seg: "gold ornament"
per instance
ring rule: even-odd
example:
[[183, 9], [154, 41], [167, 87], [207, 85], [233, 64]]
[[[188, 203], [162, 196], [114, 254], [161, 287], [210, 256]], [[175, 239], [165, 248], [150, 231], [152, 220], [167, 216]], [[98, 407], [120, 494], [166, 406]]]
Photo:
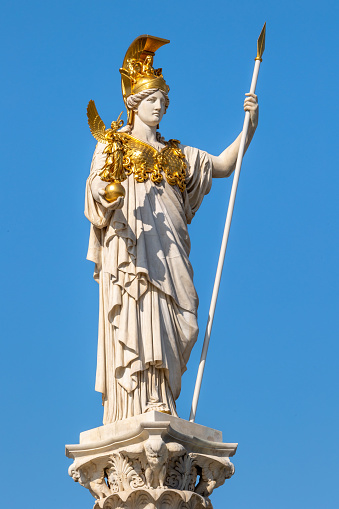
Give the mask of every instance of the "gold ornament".
[[121, 81], [123, 98], [127, 109], [128, 117], [127, 124], [133, 124], [133, 111], [127, 108], [127, 97], [132, 94], [136, 94], [144, 90], [155, 88], [162, 90], [167, 94], [169, 91], [169, 87], [166, 83], [163, 77], [161, 68], [157, 69], [153, 69], [153, 58], [157, 49], [171, 41], [147, 35], [141, 35], [132, 42], [127, 51], [120, 71], [121, 75]]
[[120, 119], [122, 111], [117, 120], [112, 122], [110, 129], [106, 129], [105, 125], [98, 113], [95, 104], [92, 99], [88, 105], [87, 109], [88, 123], [92, 134], [96, 140], [107, 145], [103, 152], [107, 154], [105, 164], [99, 175], [102, 180], [111, 183], [105, 189], [105, 199], [110, 202], [114, 201], [120, 196], [125, 196], [125, 190], [121, 184], [127, 177], [123, 166], [124, 148], [124, 141], [116, 131], [121, 128], [124, 122]]
[[145, 182], [149, 177], [154, 184], [159, 184], [163, 179], [164, 172], [167, 182], [172, 186], [178, 185], [179, 189], [183, 192], [186, 187], [185, 179], [186, 175], [186, 168], [185, 157], [179, 146], [179, 140], [169, 140], [164, 148], [159, 151], [152, 146], [135, 138], [127, 133], [119, 133], [124, 139], [125, 157], [124, 155], [123, 164], [127, 176], [133, 173], [136, 182]]
[[[171, 186], [177, 185], [182, 192], [185, 190], [186, 166], [184, 155], [179, 147], [179, 140], [170, 140], [160, 152], [150, 145], [135, 138], [127, 133], [117, 132], [123, 124], [120, 114], [116, 122], [112, 122], [110, 130], [106, 128], [96, 109], [94, 101], [90, 101], [87, 108], [88, 122], [93, 136], [100, 142], [106, 144], [104, 151], [107, 155], [105, 164], [99, 174], [101, 179], [110, 183], [106, 188], [105, 198], [109, 201], [114, 201], [119, 196], [124, 196], [125, 192], [121, 182], [133, 173], [137, 182], [144, 182], [150, 178], [153, 183], [158, 184], [163, 181], [163, 173]], [[147, 35], [143, 35], [135, 39], [126, 52], [122, 67], [120, 70], [122, 82], [122, 92], [128, 115], [128, 124], [133, 124], [133, 112], [127, 108], [127, 98], [132, 94], [136, 94], [144, 90], [156, 88], [168, 93], [169, 87], [164, 80], [161, 69], [153, 69], [153, 58], [157, 49], [171, 41]]]
[[114, 201], [118, 198], [121, 197], [125, 197], [126, 193], [124, 187], [119, 183], [113, 182], [108, 184], [105, 188], [105, 199], [110, 203]]
[[261, 32], [258, 39], [257, 44], [257, 58], [256, 56], [255, 60], [260, 60], [261, 63], [262, 61], [262, 56], [264, 52], [265, 48], [265, 44], [266, 26], [266, 22], [265, 22]]

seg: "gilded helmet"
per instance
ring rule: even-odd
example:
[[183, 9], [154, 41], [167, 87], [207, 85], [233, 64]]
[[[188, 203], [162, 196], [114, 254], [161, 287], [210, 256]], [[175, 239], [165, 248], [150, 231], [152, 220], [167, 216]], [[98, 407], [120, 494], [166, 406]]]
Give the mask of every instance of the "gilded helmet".
[[123, 63], [122, 68], [120, 68], [122, 89], [123, 98], [127, 109], [128, 118], [127, 123], [132, 125], [133, 121], [133, 111], [128, 109], [127, 104], [127, 98], [132, 94], [136, 94], [142, 91], [155, 88], [162, 90], [167, 94], [169, 90], [169, 86], [166, 83], [163, 77], [161, 68], [157, 69], [153, 69], [153, 58], [157, 49], [171, 41], [148, 35], [141, 35], [132, 42], [127, 51]]

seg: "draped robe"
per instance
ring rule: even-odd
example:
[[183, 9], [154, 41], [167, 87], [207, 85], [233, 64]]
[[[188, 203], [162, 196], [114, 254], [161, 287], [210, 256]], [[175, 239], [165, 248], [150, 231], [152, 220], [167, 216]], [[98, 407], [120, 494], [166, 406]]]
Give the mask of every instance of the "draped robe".
[[187, 227], [211, 187], [212, 177], [212, 159], [207, 153], [191, 147], [181, 146], [186, 162], [186, 190], [182, 193], [177, 186], [170, 185], [165, 178], [158, 185], [149, 180], [141, 183], [136, 181], [132, 173], [123, 183], [126, 193], [123, 208], [110, 212], [94, 199], [91, 186], [105, 162], [104, 145], [98, 142], [93, 158], [86, 188], [85, 214], [91, 223], [89, 246], [87, 258], [95, 263], [94, 277], [99, 283], [100, 290], [96, 390], [102, 393], [104, 406], [104, 424], [156, 409], [176, 415], [175, 402], [180, 393], [182, 376], [198, 334], [197, 317], [198, 299], [193, 282], [193, 271], [189, 260], [190, 242]]

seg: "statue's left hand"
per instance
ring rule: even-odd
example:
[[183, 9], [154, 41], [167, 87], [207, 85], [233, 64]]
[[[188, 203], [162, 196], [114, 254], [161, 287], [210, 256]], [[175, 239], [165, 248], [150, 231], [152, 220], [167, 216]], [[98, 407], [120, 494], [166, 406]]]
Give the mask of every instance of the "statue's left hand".
[[250, 121], [251, 127], [255, 130], [258, 124], [258, 117], [259, 109], [258, 104], [257, 95], [253, 93], [246, 93], [246, 98], [244, 102], [244, 110], [250, 112]]

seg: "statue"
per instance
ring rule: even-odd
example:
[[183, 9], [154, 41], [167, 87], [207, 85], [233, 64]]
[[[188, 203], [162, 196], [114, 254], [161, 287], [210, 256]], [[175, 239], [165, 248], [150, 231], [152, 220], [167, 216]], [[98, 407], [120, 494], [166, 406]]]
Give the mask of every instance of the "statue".
[[[74, 480], [89, 490], [95, 499], [94, 509], [110, 509], [114, 507], [160, 509], [186, 507], [193, 509], [213, 509], [210, 497], [215, 490], [234, 475], [234, 467], [230, 460], [237, 450], [237, 443], [223, 443], [221, 432], [194, 422], [202, 377], [239, 178], [243, 156], [252, 138], [258, 123], [258, 107], [255, 89], [265, 44], [266, 23], [259, 37], [250, 91], [244, 102], [245, 116], [242, 134], [218, 156], [181, 144], [176, 138], [165, 142], [157, 129], [169, 105], [168, 88], [161, 69], [154, 69], [153, 60], [156, 50], [170, 41], [146, 35], [138, 37], [128, 49], [121, 68], [122, 90], [127, 112], [127, 125], [123, 126], [120, 114], [107, 130], [96, 109], [94, 102], [90, 101], [87, 111], [90, 129], [97, 141], [86, 189], [85, 213], [91, 224], [88, 258], [95, 263], [94, 277], [99, 283], [99, 325], [96, 388], [103, 395], [104, 425], [81, 433], [79, 444], [66, 445], [66, 455], [74, 460], [68, 471]], [[176, 400], [181, 390], [181, 378], [198, 334], [197, 319], [198, 298], [193, 283], [193, 271], [189, 260], [190, 242], [187, 227], [211, 187], [212, 178], [228, 177], [234, 170], [234, 176], [204, 342], [189, 422], [176, 415]]]
[[[140, 36], [129, 47], [120, 70], [123, 96], [128, 116], [127, 124], [124, 128], [119, 117], [107, 131], [97, 112], [93, 101], [89, 103], [88, 114], [91, 131], [98, 141], [94, 154], [86, 189], [85, 215], [91, 223], [88, 258], [95, 263], [94, 277], [99, 282], [100, 294], [96, 390], [102, 393], [104, 409], [103, 423], [107, 424], [153, 410], [176, 416], [176, 400], [180, 394], [181, 378], [198, 335], [197, 317], [198, 299], [193, 282], [193, 271], [189, 260], [190, 242], [187, 228], [212, 185], [212, 178], [230, 177], [235, 167], [241, 135], [217, 157], [198, 149], [186, 146], [174, 139], [165, 142], [157, 129], [169, 105], [169, 88], [160, 69], [153, 69], [153, 58], [157, 49], [170, 41], [150, 36]], [[250, 122], [245, 149], [249, 145], [258, 123], [258, 107], [256, 94], [246, 94], [244, 109], [250, 112]]]

